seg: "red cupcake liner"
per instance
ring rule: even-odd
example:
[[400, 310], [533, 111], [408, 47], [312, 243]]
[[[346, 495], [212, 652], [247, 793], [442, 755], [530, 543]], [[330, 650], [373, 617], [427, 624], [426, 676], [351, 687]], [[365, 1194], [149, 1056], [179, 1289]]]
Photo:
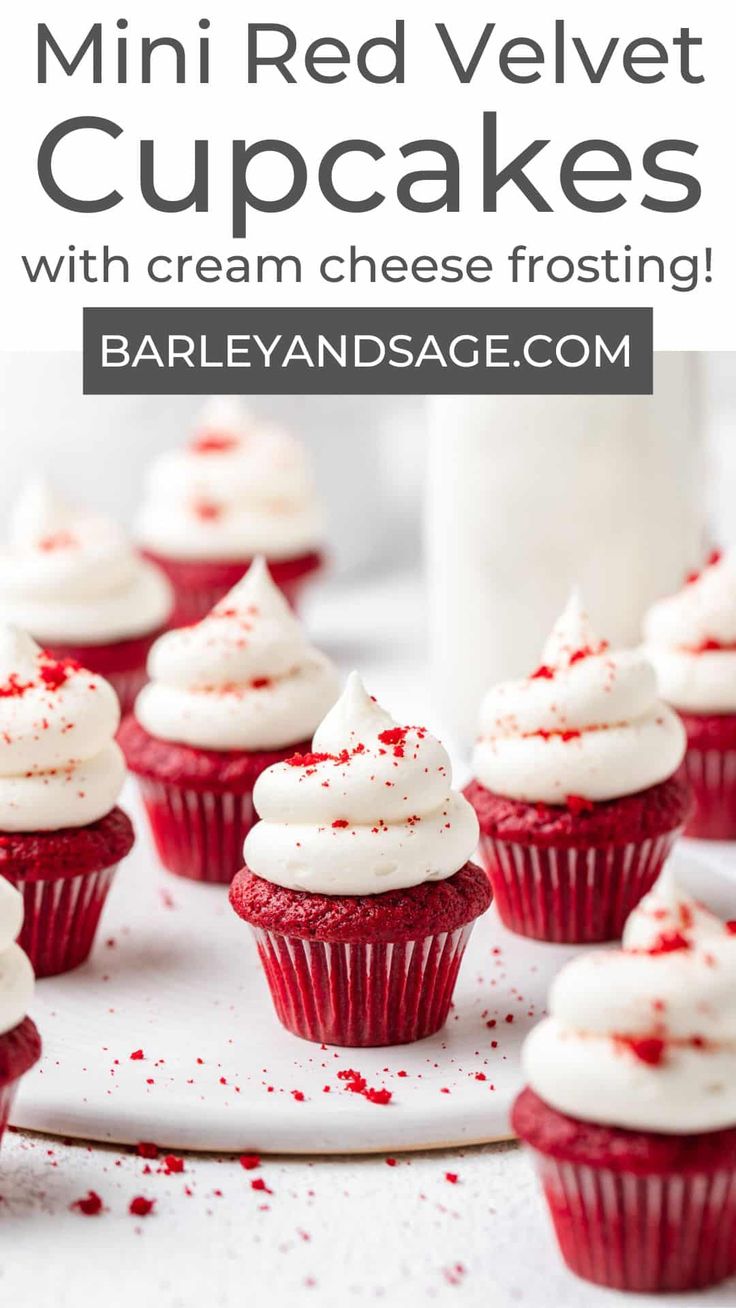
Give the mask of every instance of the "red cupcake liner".
[[504, 841], [482, 834], [480, 844], [483, 859], [491, 881], [500, 917], [505, 925], [517, 934], [544, 941], [569, 944], [594, 943], [620, 939], [627, 916], [653, 886], [681, 828], [655, 836], [617, 846], [549, 848]]
[[284, 1027], [295, 1035], [317, 1043], [356, 1047], [387, 1046], [413, 1042], [436, 1033], [446, 1022], [459, 969], [472, 928], [473, 922], [455, 930], [416, 940], [391, 943], [337, 943], [308, 941], [253, 927], [253, 931], [277, 1016]]
[[685, 828], [685, 835], [702, 839], [725, 840], [736, 839], [736, 750], [711, 748], [703, 749], [689, 745], [680, 771], [690, 784], [694, 795], [695, 805], [692, 815]]
[[118, 863], [107, 868], [77, 875], [32, 880], [14, 877], [11, 869], [3, 873], [20, 892], [24, 900], [24, 922], [18, 942], [29, 958], [37, 978], [65, 973], [81, 965], [90, 954], [103, 909]]
[[138, 780], [157, 850], [162, 863], [170, 872], [188, 879], [228, 885], [243, 863], [243, 845], [246, 835], [257, 819], [252, 800], [252, 789], [242, 793], [203, 791], [139, 776]]
[[736, 1273], [736, 1173], [733, 1169], [680, 1175], [645, 1176], [559, 1160], [532, 1149], [563, 1258], [573, 1272], [588, 1281], [622, 1291], [649, 1293], [691, 1291], [715, 1284]]

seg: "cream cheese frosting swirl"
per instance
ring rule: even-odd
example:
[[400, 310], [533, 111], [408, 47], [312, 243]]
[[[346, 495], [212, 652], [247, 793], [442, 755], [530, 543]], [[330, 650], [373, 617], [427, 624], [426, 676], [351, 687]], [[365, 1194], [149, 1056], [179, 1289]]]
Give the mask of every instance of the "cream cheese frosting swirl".
[[276, 561], [317, 549], [324, 537], [322, 518], [304, 448], [283, 429], [251, 420], [232, 399], [225, 397], [211, 403], [203, 415], [197, 434], [186, 448], [165, 453], [150, 467], [144, 502], [137, 523], [137, 536], [145, 548], [170, 558], [221, 561], [247, 560], [260, 553]]
[[674, 775], [687, 747], [684, 729], [676, 714], [657, 699], [655, 671], [640, 651], [612, 651], [594, 635], [577, 597], [574, 593], [545, 646], [542, 665], [528, 679], [499, 684], [488, 692], [481, 707], [480, 734], [472, 759], [476, 778], [490, 790], [507, 798], [562, 805], [570, 795], [594, 801], [610, 800], [644, 790]]
[[57, 661], [42, 651], [31, 638], [11, 626], [0, 626], [0, 832], [32, 832], [84, 826], [101, 818], [113, 809], [126, 776], [123, 756], [114, 739], [121, 714], [117, 698], [110, 684], [68, 660]]
[[422, 727], [400, 726], [368, 695], [359, 677], [353, 672], [343, 694], [315, 733], [312, 752], [273, 766], [260, 775], [254, 789], [254, 804], [261, 819], [247, 836], [244, 849], [245, 863], [254, 874], [283, 887], [328, 895], [373, 895], [452, 877], [473, 855], [478, 839], [478, 821], [466, 799], [451, 788], [451, 763], [443, 746]]
[[19, 892], [4, 878], [0, 876], [0, 1036], [10, 1032], [25, 1019], [32, 1000], [34, 988], [34, 974], [30, 961], [22, 949], [15, 943], [23, 923], [23, 899]]
[[655, 604], [646, 615], [644, 630], [646, 652], [655, 668], [662, 697], [673, 706], [686, 712], [713, 714], [736, 713], [736, 553], [732, 551], [722, 555], [714, 554], [701, 572], [692, 576], [680, 592]]
[[550, 991], [550, 1016], [535, 1027], [525, 1043], [521, 1060], [529, 1083], [539, 1096], [557, 1110], [577, 1118], [629, 1129], [684, 1134], [736, 1126], [736, 923], [727, 925], [680, 891], [667, 867], [654, 888], [628, 919], [621, 949], [583, 954], [562, 968]]
[[166, 633], [152, 646], [148, 661], [149, 680], [136, 701], [135, 714], [140, 724], [154, 737], [200, 748], [226, 751], [283, 749], [309, 739], [320, 719], [337, 698], [339, 687], [337, 672], [325, 656], [310, 646], [296, 615], [272, 580], [263, 558], [257, 558], [242, 579], [199, 624]]
[[165, 624], [173, 606], [171, 587], [159, 569], [141, 559], [115, 523], [101, 516], [77, 511], [64, 504], [41, 478], [28, 483], [11, 514], [8, 543], [0, 552], [0, 618], [28, 631], [43, 644], [99, 645], [148, 635]]

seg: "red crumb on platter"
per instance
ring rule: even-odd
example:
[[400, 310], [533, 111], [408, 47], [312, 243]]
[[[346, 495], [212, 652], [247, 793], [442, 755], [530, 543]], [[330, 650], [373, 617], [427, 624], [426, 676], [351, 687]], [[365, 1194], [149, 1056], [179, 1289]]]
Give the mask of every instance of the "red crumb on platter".
[[78, 1199], [70, 1204], [70, 1210], [77, 1211], [86, 1216], [95, 1216], [100, 1214], [103, 1210], [103, 1203], [101, 1197], [95, 1191], [90, 1190], [86, 1196]]
[[261, 1163], [260, 1155], [256, 1154], [244, 1154], [239, 1157], [240, 1166], [245, 1170], [254, 1170], [260, 1167]]
[[129, 1213], [134, 1216], [143, 1217], [147, 1217], [153, 1210], [156, 1201], [142, 1196], [136, 1196], [130, 1201], [129, 1208]]
[[145, 1055], [142, 1049], [134, 1050], [129, 1056], [130, 1061], [139, 1061], [144, 1060]]
[[151, 1142], [139, 1142], [136, 1146], [136, 1151], [140, 1157], [147, 1159], [155, 1159], [159, 1157], [160, 1150], [156, 1144]]

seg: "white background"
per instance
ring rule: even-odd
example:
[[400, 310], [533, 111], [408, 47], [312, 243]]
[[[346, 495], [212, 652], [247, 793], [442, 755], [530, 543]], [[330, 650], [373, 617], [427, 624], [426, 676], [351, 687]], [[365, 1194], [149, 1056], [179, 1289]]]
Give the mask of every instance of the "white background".
[[[283, 21], [296, 27], [302, 46], [319, 35], [340, 35], [354, 51], [361, 39], [391, 32], [397, 9], [383, 0], [361, 10], [328, 0], [306, 6], [287, 0], [260, 9], [200, 0], [197, 4], [158, 0], [127, 10], [88, 0], [53, 7], [31, 0], [5, 16], [2, 55], [6, 103], [11, 109], [4, 159], [9, 190], [2, 264], [6, 307], [0, 346], [66, 348], [80, 343], [82, 304], [122, 303], [183, 304], [293, 303], [476, 304], [498, 303], [655, 304], [657, 348], [734, 349], [736, 340], [730, 309], [734, 183], [728, 136], [733, 101], [735, 15], [719, 0], [671, 6], [667, 0], [647, 0], [615, 9], [572, 0], [553, 6], [542, 0], [488, 10], [485, 5], [432, 3], [407, 7], [407, 73], [405, 86], [365, 84], [352, 69], [344, 84], [320, 86], [303, 75], [290, 87], [273, 71], [255, 88], [245, 80], [246, 21]], [[354, 244], [375, 254], [486, 253], [499, 260], [518, 242], [546, 254], [621, 248], [628, 240], [637, 252], [675, 253], [714, 246], [714, 283], [688, 295], [654, 287], [510, 287], [502, 271], [491, 285], [326, 287], [314, 274], [319, 255]], [[155, 252], [231, 253], [297, 252], [306, 264], [301, 287], [215, 286], [154, 287], [138, 278], [127, 287], [30, 287], [18, 254], [63, 253], [70, 243], [96, 250], [105, 242], [138, 265]], [[449, 140], [461, 154], [462, 213], [413, 216], [390, 201], [370, 215], [350, 216], [328, 208], [315, 186], [317, 162], [328, 145], [352, 135], [376, 139], [388, 153], [382, 164], [343, 170], [345, 189], [361, 195], [373, 169], [389, 192], [400, 173], [398, 147], [410, 139], [431, 136]], [[502, 39], [532, 35], [552, 54], [554, 17], [564, 17], [570, 37], [580, 33], [597, 58], [611, 37], [657, 36], [668, 44], [683, 24], [705, 39], [692, 64], [707, 75], [704, 86], [688, 86], [680, 80], [675, 61], [663, 83], [637, 86], [625, 76], [615, 55], [603, 85], [591, 86], [568, 52], [569, 83], [556, 87], [550, 68], [536, 85], [516, 86], [500, 77], [496, 55]], [[254, 140], [280, 136], [300, 147], [310, 166], [309, 191], [298, 207], [285, 215], [253, 215], [251, 236], [237, 243], [230, 236], [230, 154], [232, 138]], [[212, 19], [212, 84], [175, 86], [164, 53], [155, 84], [116, 86], [114, 79], [115, 18], [126, 14], [134, 68], [136, 35], [197, 36], [200, 16]], [[586, 136], [618, 141], [634, 162], [634, 179], [626, 189], [632, 201], [613, 215], [584, 215], [565, 202], [554, 178], [564, 152]], [[58, 150], [59, 179], [88, 197], [118, 186], [126, 201], [107, 214], [84, 216], [65, 212], [44, 195], [36, 175], [36, 154], [42, 138], [60, 119], [79, 114], [98, 114], [117, 120], [126, 130], [117, 143], [86, 132]], [[511, 185], [501, 192], [499, 214], [483, 214], [480, 199], [480, 139], [482, 112], [499, 111], [502, 162], [539, 136], [552, 141], [529, 172], [557, 207], [553, 214], [537, 214]], [[657, 215], [641, 208], [643, 151], [653, 140], [679, 136], [701, 143], [694, 165], [705, 190], [700, 204], [687, 215]], [[162, 161], [158, 187], [173, 195], [188, 190], [194, 137], [211, 139], [211, 213], [162, 215], [151, 212], [136, 194], [137, 143], [142, 136], [154, 138]], [[93, 20], [105, 19], [105, 83], [94, 87], [86, 64], [71, 79], [52, 69], [48, 86], [35, 84], [36, 22], [45, 19], [66, 51], [76, 50]], [[463, 54], [472, 50], [486, 20], [496, 18], [499, 25], [471, 86], [459, 85], [432, 24], [444, 19]], [[269, 184], [280, 186], [277, 168]]]

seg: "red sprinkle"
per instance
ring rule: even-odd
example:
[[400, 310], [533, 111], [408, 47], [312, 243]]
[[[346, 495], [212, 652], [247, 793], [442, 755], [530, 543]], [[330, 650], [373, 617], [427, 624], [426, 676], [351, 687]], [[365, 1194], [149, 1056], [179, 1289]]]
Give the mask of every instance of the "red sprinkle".
[[260, 1167], [261, 1163], [260, 1155], [255, 1154], [245, 1154], [240, 1156], [239, 1162], [242, 1168], [247, 1171], [254, 1170]]
[[129, 1207], [129, 1214], [140, 1217], [147, 1217], [152, 1211], [156, 1201], [142, 1196], [136, 1196], [131, 1201]]
[[530, 679], [554, 679], [555, 675], [555, 671], [550, 665], [541, 665], [531, 674]]
[[184, 1159], [172, 1154], [164, 1155], [163, 1161], [165, 1166], [166, 1174], [180, 1174], [184, 1172], [185, 1168]]
[[650, 1066], [658, 1066], [664, 1061], [666, 1050], [665, 1041], [658, 1037], [639, 1037], [615, 1036], [616, 1040], [627, 1047], [639, 1060]]
[[690, 950], [692, 947], [692, 942], [679, 931], [670, 931], [661, 934], [647, 951], [645, 952], [650, 955], [656, 955], [685, 950]]
[[132, 1052], [129, 1057], [131, 1061], [140, 1061], [144, 1059], [144, 1053], [142, 1049], [137, 1050]]
[[452, 1172], [445, 1172], [445, 1180], [449, 1183], [454, 1185], [458, 1183], [459, 1179], [459, 1174]]
[[160, 1150], [158, 1146], [151, 1142], [139, 1142], [135, 1148], [139, 1156], [146, 1159], [155, 1159], [159, 1157]]
[[86, 1216], [95, 1216], [100, 1214], [103, 1209], [103, 1203], [101, 1197], [95, 1191], [90, 1190], [86, 1197], [78, 1199], [70, 1205], [70, 1209], [78, 1211]]
[[265, 1180], [261, 1177], [253, 1178], [250, 1183], [252, 1191], [260, 1192], [272, 1195], [273, 1191], [268, 1186]]
[[392, 1092], [384, 1088], [378, 1089], [374, 1088], [370, 1088], [363, 1092], [365, 1097], [369, 1102], [381, 1105], [386, 1105], [392, 1100]]
[[292, 1098], [298, 1102], [304, 1102], [305, 1098], [304, 1094], [301, 1090], [295, 1089], [291, 1091]]
[[342, 819], [338, 819], [332, 822], [332, 827], [335, 829], [347, 829], [349, 826], [349, 821]]

